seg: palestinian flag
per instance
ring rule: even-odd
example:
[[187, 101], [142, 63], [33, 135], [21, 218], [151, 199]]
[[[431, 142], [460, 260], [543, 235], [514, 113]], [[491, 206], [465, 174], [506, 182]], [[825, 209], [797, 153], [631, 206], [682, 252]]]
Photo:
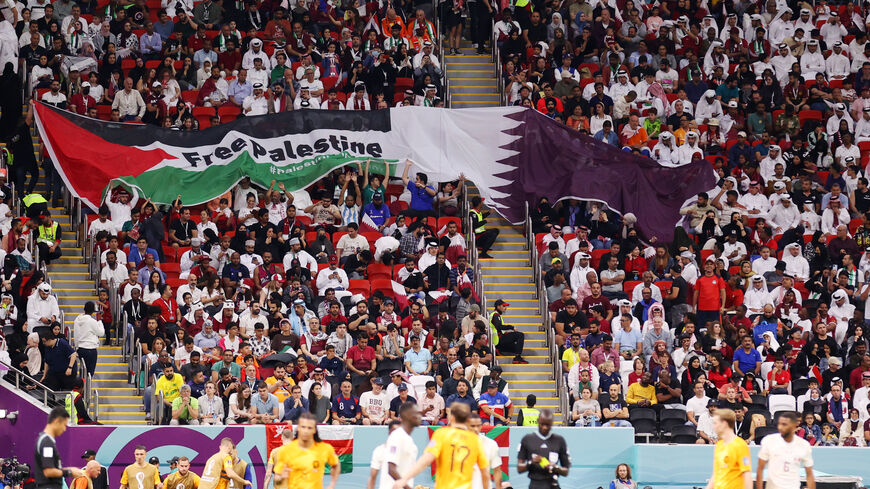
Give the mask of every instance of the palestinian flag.
[[698, 161], [676, 168], [667, 168], [646, 157], [634, 155], [570, 130], [535, 111], [516, 106], [470, 109], [439, 109], [413, 106], [370, 111], [301, 110], [244, 118], [199, 131], [174, 131], [150, 125], [105, 122], [36, 102], [34, 108], [35, 122], [53, 164], [73, 194], [96, 212], [107, 188], [121, 185], [158, 204], [171, 204], [180, 193], [185, 205], [199, 205], [227, 192], [245, 176], [266, 189], [273, 180], [283, 183], [289, 192], [306, 188], [336, 168], [371, 160], [373, 173], [383, 173], [386, 165], [413, 162], [413, 171], [425, 172], [431, 182], [452, 181], [462, 174], [476, 185], [488, 206], [516, 225], [525, 220], [525, 207], [545, 195], [552, 202], [567, 198], [601, 200], [619, 213], [634, 212], [644, 238], [671, 241], [679, 210], [687, 199], [714, 186], [715, 176], [706, 162]]
[[[496, 426], [482, 425], [482, 432], [489, 438], [495, 441], [499, 448], [499, 454], [502, 460], [501, 466], [502, 470], [502, 477], [505, 482], [509, 477], [509, 470], [505, 470], [509, 465], [509, 427], [505, 426]], [[440, 426], [429, 426], [428, 433], [429, 439], [431, 439], [435, 430], [443, 427]], [[431, 470], [433, 478], [435, 475], [435, 465], [433, 464]]]
[[[353, 471], [353, 427], [347, 426], [317, 425], [318, 432], [322, 441], [328, 443], [333, 447], [340, 462], [342, 473], [348, 473]], [[282, 445], [282, 434], [285, 429], [293, 429], [292, 424], [288, 422], [287, 424], [281, 423], [265, 424], [267, 437], [267, 461], [272, 450]], [[329, 473], [329, 467], [327, 467], [325, 472]]]

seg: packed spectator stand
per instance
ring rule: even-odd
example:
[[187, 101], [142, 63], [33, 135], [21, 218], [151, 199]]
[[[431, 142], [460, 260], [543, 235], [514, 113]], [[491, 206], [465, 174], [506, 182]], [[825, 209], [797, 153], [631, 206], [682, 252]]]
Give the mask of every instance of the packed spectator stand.
[[[457, 54], [464, 36], [481, 54], [491, 50], [502, 104], [529, 107], [567, 127], [671, 167], [707, 159], [718, 183], [685, 205], [671, 244], [649, 243], [632, 213], [619, 214], [600, 202], [538, 200], [523, 225], [555, 384], [564, 424], [629, 426], [648, 439], [714, 443], [710, 412], [721, 405], [738, 411], [738, 434], [755, 442], [771, 431], [778, 412], [797, 409], [803, 416], [802, 436], [819, 445], [866, 445], [870, 440], [870, 337], [864, 334], [870, 290], [870, 191], [863, 171], [870, 157], [870, 64], [867, 38], [868, 6], [857, 4], [778, 2], [715, 5], [705, 1], [635, 2], [440, 2], [437, 9], [428, 4], [279, 5], [266, 2], [56, 2], [4, 3], [1, 35], [14, 23], [19, 74], [4, 74], [38, 100], [101, 119], [197, 131], [241, 117], [301, 109], [366, 110], [405, 105], [450, 106], [450, 80], [439, 57]], [[167, 210], [123, 189], [112, 190], [99, 214], [80, 224], [81, 202], [67, 201], [96, 288], [105, 329], [120, 343], [151, 423], [177, 424], [268, 422], [296, 417], [307, 408], [325, 422], [379, 424], [392, 415], [389, 403], [411, 396], [438, 413], [452, 396], [481, 408], [491, 423], [533, 420], [535, 410], [513, 409], [495, 353], [523, 365], [521, 333], [500, 327], [504, 303], [486, 304], [479, 263], [498, 236], [483, 227], [463, 181], [416, 185], [409, 174], [376, 176], [363, 161], [300, 191], [255, 188], [244, 182], [226, 197], [192, 209], [177, 201]], [[452, 205], [414, 206], [425, 187]], [[39, 265], [55, 249], [24, 240]], [[22, 198], [26, 171], [18, 166], [12, 179]], [[93, 392], [65, 376], [58, 388]], [[374, 230], [361, 231], [364, 214], [376, 221]], [[51, 294], [34, 283], [30, 290], [44, 301]]]

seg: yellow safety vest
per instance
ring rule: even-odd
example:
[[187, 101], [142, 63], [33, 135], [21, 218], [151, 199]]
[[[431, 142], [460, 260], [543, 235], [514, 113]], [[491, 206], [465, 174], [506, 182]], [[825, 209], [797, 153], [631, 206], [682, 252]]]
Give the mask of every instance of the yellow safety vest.
[[48, 201], [40, 194], [33, 193], [24, 197], [22, 200], [24, 204], [28, 209], [31, 205], [39, 203], [47, 203]]
[[523, 421], [522, 426], [537, 426], [540, 413], [539, 409], [531, 408], [520, 408], [520, 412], [522, 413]]
[[476, 216], [480, 225], [472, 231], [476, 234], [479, 234], [485, 232], [485, 225], [481, 223], [483, 223], [484, 218], [481, 212], [475, 209], [470, 209], [470, 212]]
[[499, 336], [497, 328], [494, 325], [492, 321], [492, 316], [491, 314], [489, 321], [489, 323], [491, 331], [491, 335], [493, 346], [498, 346], [499, 340]]
[[57, 233], [59, 226], [57, 222], [53, 222], [50, 228], [42, 225], [38, 226], [39, 233], [39, 237], [37, 242], [45, 243], [49, 245], [53, 245], [57, 239]]

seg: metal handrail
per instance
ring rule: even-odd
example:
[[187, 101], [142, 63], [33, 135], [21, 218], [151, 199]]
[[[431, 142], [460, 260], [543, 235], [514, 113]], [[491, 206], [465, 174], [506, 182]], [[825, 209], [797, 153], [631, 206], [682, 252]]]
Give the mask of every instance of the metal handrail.
[[42, 405], [47, 408], [50, 407], [48, 395], [51, 394], [56, 400], [71, 393], [73, 391], [54, 391], [49, 388], [37, 380], [29, 374], [11, 365], [4, 362], [0, 362], [5, 368], [12, 372], [16, 373], [15, 378], [15, 388], [18, 390], [22, 390], [22, 379], [26, 378], [28, 383], [32, 383], [38, 388], [42, 390]]
[[567, 425], [570, 416], [564, 378], [559, 357], [559, 345], [557, 344], [554, 330], [549, 312], [545, 285], [542, 279], [542, 272], [539, 261], [538, 250], [535, 244], [535, 237], [530, 212], [529, 203], [526, 201], [524, 210], [525, 218], [523, 228], [527, 241], [535, 285], [538, 297], [539, 309], [541, 313], [543, 330], [547, 339], [548, 351], [553, 367], [553, 377], [558, 395], [560, 409]]
[[99, 402], [100, 397], [98, 388], [92, 388], [93, 393], [94, 405], [93, 407], [94, 411], [92, 418], [95, 422], [99, 422], [99, 414], [100, 410], [99, 408], [100, 400]]
[[[165, 406], [164, 403], [164, 397], [162, 392], [157, 392], [155, 391], [154, 395], [155, 399], [151, 402], [152, 408], [152, 422], [157, 425], [161, 424], [163, 418]], [[156, 374], [153, 379], [156, 383]]]
[[498, 32], [495, 26], [495, 19], [493, 16], [492, 23], [491, 38], [492, 54], [492, 58], [495, 68], [495, 74], [497, 82], [497, 88], [499, 93], [500, 105], [505, 107], [507, 104], [507, 98], [505, 92], [505, 86], [503, 74], [503, 67], [500, 54], [500, 50], [498, 48]]

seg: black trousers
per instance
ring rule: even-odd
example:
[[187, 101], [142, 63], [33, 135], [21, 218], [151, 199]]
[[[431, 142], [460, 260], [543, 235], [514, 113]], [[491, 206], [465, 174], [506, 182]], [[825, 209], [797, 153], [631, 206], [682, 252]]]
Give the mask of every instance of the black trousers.
[[523, 332], [514, 331], [510, 331], [499, 335], [499, 342], [497, 348], [498, 352], [510, 354], [515, 356], [523, 354], [524, 336]]
[[60, 246], [56, 247], [54, 252], [50, 251], [49, 245], [39, 242], [38, 247], [40, 255], [40, 260], [44, 262], [48, 265], [51, 261], [56, 259], [60, 257], [62, 253]]
[[98, 349], [92, 349], [78, 348], [77, 352], [79, 356], [83, 361], [85, 365], [87, 372], [93, 376], [95, 373], [95, 368], [97, 363], [98, 357]]
[[476, 235], [476, 245], [481, 251], [485, 253], [489, 251], [494, 244], [499, 234], [499, 229], [490, 229]]
[[470, 32], [472, 42], [477, 44], [478, 50], [482, 50], [486, 42], [490, 39], [491, 23], [491, 14], [486, 5], [485, 0], [478, 0], [472, 4], [469, 4], [471, 16]]

